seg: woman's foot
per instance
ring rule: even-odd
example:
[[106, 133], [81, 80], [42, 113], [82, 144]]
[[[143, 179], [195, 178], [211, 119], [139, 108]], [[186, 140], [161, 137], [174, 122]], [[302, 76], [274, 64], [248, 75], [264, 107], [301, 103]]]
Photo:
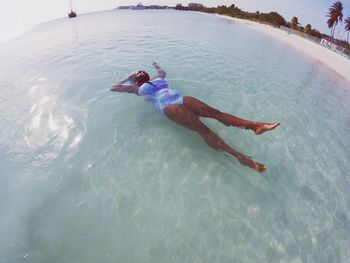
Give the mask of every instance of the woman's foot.
[[280, 123], [276, 123], [278, 122], [274, 123], [265, 123], [259, 126], [258, 128], [254, 129], [256, 135], [259, 135], [267, 131], [273, 130], [274, 129], [280, 125]]

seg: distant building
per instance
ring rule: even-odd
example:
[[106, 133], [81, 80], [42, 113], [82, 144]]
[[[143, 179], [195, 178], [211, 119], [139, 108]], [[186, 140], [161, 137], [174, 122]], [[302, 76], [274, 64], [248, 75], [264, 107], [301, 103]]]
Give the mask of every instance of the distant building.
[[337, 45], [334, 43], [328, 40], [323, 38], [323, 40], [322, 38], [320, 44], [334, 50], [337, 48]]
[[177, 4], [175, 7], [176, 10], [188, 10], [188, 7], [186, 7], [181, 4]]
[[350, 50], [341, 46], [337, 44], [336, 44], [332, 42], [337, 40], [333, 40], [330, 38], [328, 39], [322, 38], [320, 43], [321, 45], [326, 47], [350, 59]]
[[200, 10], [204, 8], [205, 8], [205, 6], [199, 3], [189, 3], [188, 6], [189, 9], [192, 10]]

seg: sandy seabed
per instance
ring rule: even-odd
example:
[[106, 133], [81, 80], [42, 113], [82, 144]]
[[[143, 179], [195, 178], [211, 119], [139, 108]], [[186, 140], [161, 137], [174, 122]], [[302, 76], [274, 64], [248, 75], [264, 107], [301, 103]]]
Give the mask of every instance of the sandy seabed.
[[218, 16], [235, 21], [249, 27], [253, 28], [253, 29], [268, 35], [285, 43], [301, 51], [319, 61], [323, 63], [338, 74], [345, 79], [350, 83], [350, 60], [343, 56], [320, 45], [296, 35], [288, 33], [282, 30], [263, 24], [243, 19], [240, 19], [222, 15], [218, 15]]

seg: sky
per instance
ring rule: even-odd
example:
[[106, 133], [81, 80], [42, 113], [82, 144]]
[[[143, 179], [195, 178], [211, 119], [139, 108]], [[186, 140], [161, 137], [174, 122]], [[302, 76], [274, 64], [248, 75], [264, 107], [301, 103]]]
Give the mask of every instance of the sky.
[[[145, 5], [157, 4], [162, 5], [174, 6], [179, 3], [186, 5], [192, 2], [201, 3], [208, 7], [234, 4], [245, 11], [254, 12], [258, 11], [263, 12], [277, 11], [289, 22], [293, 16], [297, 16], [301, 25], [310, 24], [320, 32], [330, 34], [329, 30], [326, 23], [327, 19], [325, 16], [329, 7], [337, 0], [238, 0], [182, 0], [123, 0], [73, 0], [73, 5], [78, 15], [84, 13], [107, 10], [111, 10], [122, 5], [134, 5], [140, 2]], [[0, 41], [6, 40], [23, 32], [38, 24], [51, 20], [63, 17], [67, 17], [69, 0], [0, 0], [1, 5], [0, 14]], [[343, 4], [344, 8], [343, 12], [344, 14], [343, 20], [350, 16], [350, 0], [340, 0]], [[341, 29], [338, 24], [335, 36], [342, 39], [346, 38], [343, 25]]]

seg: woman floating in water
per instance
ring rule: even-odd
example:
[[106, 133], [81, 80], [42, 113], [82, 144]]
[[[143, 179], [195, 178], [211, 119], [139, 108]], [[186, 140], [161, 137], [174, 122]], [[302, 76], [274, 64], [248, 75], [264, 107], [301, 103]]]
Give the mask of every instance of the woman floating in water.
[[[111, 91], [133, 93], [137, 95], [143, 96], [152, 101], [156, 108], [169, 119], [187, 128], [200, 134], [206, 143], [211, 147], [217, 150], [226, 152], [237, 158], [240, 163], [253, 169], [259, 172], [265, 171], [266, 167], [262, 164], [255, 162], [249, 157], [234, 150], [204, 124], [200, 121], [199, 117], [204, 117], [213, 118], [228, 126], [235, 126], [241, 128], [253, 130], [256, 135], [260, 135], [266, 131], [272, 130], [277, 127], [280, 123], [274, 123], [258, 122], [242, 119], [232, 115], [222, 112], [207, 105], [201, 101], [195, 98], [187, 96], [183, 96], [174, 90], [169, 88], [167, 81], [164, 79], [166, 75], [165, 71], [160, 68], [156, 63], [152, 63], [157, 72], [157, 76], [151, 80], [147, 72], [141, 70], [129, 76], [125, 79], [112, 86]], [[128, 84], [123, 84], [127, 82], [131, 82]]]

